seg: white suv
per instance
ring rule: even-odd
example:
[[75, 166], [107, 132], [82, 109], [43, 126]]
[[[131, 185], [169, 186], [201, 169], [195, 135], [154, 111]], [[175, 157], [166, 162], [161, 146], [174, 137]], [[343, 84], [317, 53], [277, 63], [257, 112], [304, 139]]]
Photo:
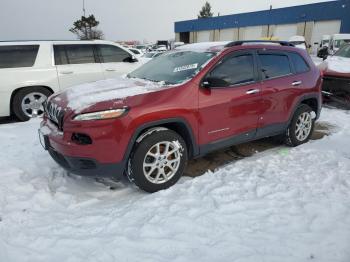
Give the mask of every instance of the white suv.
[[10, 42], [0, 42], [0, 117], [10, 116], [12, 113], [20, 120], [25, 121], [32, 117], [43, 115], [43, 108], [42, 103], [53, 93], [78, 84], [116, 77], [128, 73], [137, 68], [140, 64], [135, 57], [132, 52], [115, 43], [107, 41], [96, 40], [92, 41], [32, 41]]

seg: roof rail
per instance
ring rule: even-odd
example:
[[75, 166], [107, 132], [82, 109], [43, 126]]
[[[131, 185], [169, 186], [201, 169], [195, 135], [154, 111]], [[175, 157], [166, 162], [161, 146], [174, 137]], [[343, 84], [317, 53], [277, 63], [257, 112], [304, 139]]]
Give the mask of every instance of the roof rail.
[[225, 45], [225, 47], [229, 47], [238, 46], [248, 43], [255, 44], [265, 43], [280, 44], [282, 46], [289, 46], [294, 47], [294, 44], [291, 43], [286, 41], [282, 41], [266, 40], [243, 40], [241, 41], [234, 41], [229, 43]]

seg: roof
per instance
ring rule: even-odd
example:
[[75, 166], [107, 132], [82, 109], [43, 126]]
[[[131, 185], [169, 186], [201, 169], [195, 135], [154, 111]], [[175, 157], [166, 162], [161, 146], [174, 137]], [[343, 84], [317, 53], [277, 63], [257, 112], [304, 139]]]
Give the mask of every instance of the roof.
[[119, 45], [114, 42], [105, 40], [12, 40], [8, 41], [0, 41], [0, 45], [29, 45], [48, 44], [56, 43], [63, 44], [78, 44], [76, 43], [82, 44], [86, 44], [99, 43], [104, 44], [102, 43], [110, 44], [112, 43], [117, 45]]

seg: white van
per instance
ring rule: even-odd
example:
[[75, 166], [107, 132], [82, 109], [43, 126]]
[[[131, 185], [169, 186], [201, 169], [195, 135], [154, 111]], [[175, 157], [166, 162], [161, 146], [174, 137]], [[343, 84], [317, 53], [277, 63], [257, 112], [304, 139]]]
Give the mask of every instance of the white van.
[[295, 47], [299, 48], [304, 49], [306, 50], [308, 47], [306, 43], [305, 37], [297, 35], [295, 36], [290, 37], [289, 42], [295, 45]]
[[128, 73], [137, 68], [140, 64], [133, 54], [125, 48], [113, 42], [98, 40], [90, 41], [30, 41], [0, 42], [0, 117], [15, 115], [19, 120], [24, 121], [43, 114], [43, 108], [42, 103], [53, 93], [74, 85], [115, 77]]
[[329, 52], [329, 54], [333, 55], [334, 54], [340, 49], [343, 45], [348, 44], [350, 43], [350, 34], [335, 34], [330, 37]]

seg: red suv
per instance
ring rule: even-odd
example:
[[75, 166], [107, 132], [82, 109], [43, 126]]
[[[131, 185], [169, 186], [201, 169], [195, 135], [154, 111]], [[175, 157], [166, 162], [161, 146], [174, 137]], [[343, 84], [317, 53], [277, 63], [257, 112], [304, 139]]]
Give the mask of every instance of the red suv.
[[62, 93], [54, 95], [48, 100], [44, 117], [39, 131], [41, 142], [56, 162], [70, 172], [84, 176], [119, 178], [124, 174], [140, 188], [148, 192], [153, 192], [167, 188], [175, 184], [183, 173], [188, 159], [199, 157], [218, 149], [266, 137], [283, 135], [288, 145], [296, 146], [308, 141], [312, 133], [315, 120], [319, 117], [321, 108], [321, 91], [322, 79], [318, 70], [306, 52], [285, 42], [266, 43], [261, 41], [249, 42], [233, 42], [224, 46], [211, 46], [203, 44], [188, 45], [179, 50], [166, 53], [149, 62], [123, 78], [101, 81], [71, 88]]

